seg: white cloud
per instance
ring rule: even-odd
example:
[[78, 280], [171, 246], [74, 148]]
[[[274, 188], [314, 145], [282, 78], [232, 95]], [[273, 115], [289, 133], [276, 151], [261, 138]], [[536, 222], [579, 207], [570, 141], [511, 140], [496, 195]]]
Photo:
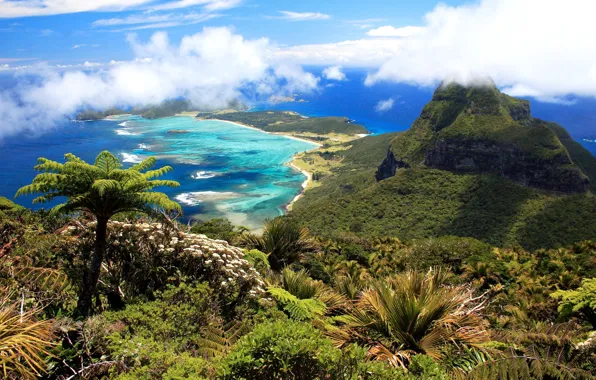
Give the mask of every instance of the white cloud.
[[592, 15], [596, 12], [596, 2], [589, 0], [571, 0], [564, 3], [552, 0], [484, 0], [475, 4], [456, 7], [441, 5], [426, 15], [424, 30], [413, 36], [400, 39], [402, 43], [398, 52], [375, 73], [366, 78], [368, 84], [385, 81], [411, 82], [424, 85], [435, 85], [438, 81], [448, 78], [465, 84], [480, 76], [491, 76], [499, 86], [510, 88], [511, 93], [552, 100], [561, 99], [568, 94], [596, 96], [596, 49], [593, 42], [596, 28]]
[[282, 15], [273, 18], [283, 19], [291, 21], [301, 21], [322, 20], [327, 20], [331, 18], [331, 15], [315, 12], [302, 12], [282, 11], [278, 12]]
[[394, 105], [394, 101], [393, 97], [388, 99], [379, 101], [375, 107], [375, 110], [380, 113], [386, 112], [392, 109]]
[[233, 8], [241, 4], [243, 0], [178, 0], [156, 5], [151, 7], [151, 9], [156, 10], [166, 10], [177, 9], [200, 5], [204, 6], [207, 11], [212, 11], [223, 10]]
[[242, 0], [166, 0], [162, 1], [150, 0], [0, 0], [0, 18], [9, 18], [52, 15], [96, 11], [120, 11], [132, 9], [144, 6], [155, 10], [178, 9], [194, 6], [203, 6], [206, 11], [212, 11], [228, 9], [235, 7], [242, 3]]
[[383, 26], [378, 28], [370, 30], [365, 34], [372, 37], [407, 37], [412, 36], [419, 33], [423, 31], [423, 28], [414, 26], [408, 26], [404, 27], [396, 28], [392, 26]]
[[178, 45], [171, 44], [165, 32], [155, 33], [148, 42], [141, 42], [133, 35], [129, 36], [128, 41], [136, 57], [133, 61], [122, 62], [112, 61], [107, 66], [85, 61], [83, 65], [63, 67], [59, 70], [46, 66], [24, 69], [28, 76], [35, 75], [39, 78], [35, 81], [25, 80], [13, 89], [0, 91], [0, 137], [25, 131], [42, 131], [64, 121], [79, 109], [89, 107], [101, 109], [117, 106], [133, 106], [158, 103], [168, 99], [186, 97], [198, 108], [213, 108], [224, 107], [244, 93], [255, 99], [267, 99], [272, 95], [285, 95], [316, 90], [319, 78], [305, 71], [299, 66], [282, 62], [272, 58], [272, 46], [267, 39], [247, 40], [226, 28], [204, 28], [201, 32], [183, 38]]
[[323, 70], [322, 74], [325, 78], [329, 80], [342, 81], [346, 80], [346, 76], [342, 71], [341, 66], [330, 66], [332, 67], [328, 67]]
[[74, 13], [92, 11], [115, 11], [122, 10], [151, 2], [153, 0], [28, 0], [24, 1], [20, 0], [2, 0], [0, 3], [0, 18], [10, 18], [36, 16], [52, 15]]
[[275, 52], [276, 57], [301, 64], [306, 65], [339, 65], [349, 67], [378, 67], [396, 55], [399, 51], [402, 42], [398, 39], [366, 39], [345, 41], [337, 43], [300, 45], [281, 48]]
[[[124, 18], [114, 18], [97, 20], [91, 25], [94, 27], [103, 27], [128, 26], [125, 28], [119, 29], [114, 31], [166, 28], [184, 25], [191, 25], [207, 21], [220, 16], [216, 14], [191, 12], [183, 14], [160, 14], [146, 13], [131, 15]], [[131, 25], [137, 25], [131, 27]]]

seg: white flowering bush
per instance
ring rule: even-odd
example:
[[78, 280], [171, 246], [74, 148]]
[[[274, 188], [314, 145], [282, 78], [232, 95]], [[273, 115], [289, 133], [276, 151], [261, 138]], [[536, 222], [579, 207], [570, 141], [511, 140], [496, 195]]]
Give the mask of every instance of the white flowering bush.
[[[264, 293], [264, 283], [259, 273], [250, 262], [244, 259], [244, 251], [223, 241], [210, 239], [203, 235], [186, 233], [167, 225], [159, 223], [131, 223], [112, 221], [108, 225], [108, 245], [105, 263], [100, 280], [100, 290], [112, 298], [123, 298], [145, 294], [149, 296], [154, 291], [181, 280], [206, 281], [214, 291], [214, 297], [222, 297], [229, 301], [239, 299], [259, 299]], [[85, 260], [86, 252], [93, 248], [95, 222], [86, 222], [67, 227], [61, 234], [72, 237], [70, 252], [72, 249], [72, 243], [76, 241], [71, 257]]]

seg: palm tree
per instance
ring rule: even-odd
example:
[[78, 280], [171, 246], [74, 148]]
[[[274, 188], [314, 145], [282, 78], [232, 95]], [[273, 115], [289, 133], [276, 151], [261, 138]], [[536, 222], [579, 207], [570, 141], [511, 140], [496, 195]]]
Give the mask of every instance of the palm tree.
[[328, 331], [328, 335], [341, 347], [354, 341], [368, 347], [368, 354], [371, 358], [388, 362], [395, 367], [405, 367], [412, 355], [425, 354], [435, 359], [441, 359], [444, 355], [444, 349], [451, 347], [473, 347], [488, 340], [486, 324], [479, 314], [484, 304], [480, 298], [473, 298], [467, 288], [446, 286], [447, 273], [441, 270], [432, 270], [427, 273], [410, 271], [384, 281], [374, 281], [368, 289], [363, 291], [352, 309], [348, 312], [345, 325]]
[[172, 171], [171, 167], [167, 166], [154, 170], [149, 170], [156, 164], [156, 158], [150, 157], [128, 169], [123, 169], [119, 160], [108, 151], [103, 151], [97, 157], [93, 166], [70, 153], [65, 155], [65, 164], [39, 157], [35, 170], [43, 173], [37, 175], [30, 185], [25, 186], [18, 190], [15, 197], [37, 193], [42, 195], [34, 199], [33, 203], [48, 202], [58, 197], [67, 197], [66, 202], [52, 208], [52, 213], [69, 213], [79, 211], [91, 213], [97, 218], [95, 245], [90, 264], [85, 273], [77, 307], [80, 314], [86, 317], [92, 310], [92, 300], [95, 293], [106, 248], [107, 225], [110, 218], [119, 213], [126, 212], [154, 212], [153, 206], [170, 211], [174, 210], [182, 212], [179, 204], [169, 199], [166, 194], [151, 191], [158, 186], [179, 187], [179, 182], [154, 179]]
[[284, 217], [266, 221], [263, 234], [259, 236], [252, 234], [244, 234], [241, 241], [250, 248], [259, 250], [268, 254], [271, 268], [278, 271], [291, 264], [299, 260], [303, 253], [313, 247], [306, 228], [301, 228]]

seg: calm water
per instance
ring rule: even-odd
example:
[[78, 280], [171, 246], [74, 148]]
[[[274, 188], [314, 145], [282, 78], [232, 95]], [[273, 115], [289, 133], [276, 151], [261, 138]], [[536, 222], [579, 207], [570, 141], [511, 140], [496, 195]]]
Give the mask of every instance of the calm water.
[[[115, 121], [73, 122], [68, 125], [39, 137], [22, 137], [5, 140], [0, 150], [0, 161], [7, 163], [0, 175], [1, 195], [12, 197], [18, 188], [30, 182], [36, 173], [31, 169], [39, 156], [61, 161], [64, 153], [71, 152], [91, 162], [99, 152], [106, 149], [119, 156], [128, 166], [148, 156], [157, 156], [159, 165], [172, 165], [175, 170], [166, 177], [180, 182], [181, 188], [162, 190], [177, 200], [184, 208], [185, 218], [206, 220], [215, 217], [226, 217], [236, 224], [259, 229], [264, 220], [280, 215], [285, 207], [300, 191], [304, 176], [285, 165], [295, 153], [314, 148], [312, 144], [216, 121], [197, 121], [189, 117], [174, 117], [155, 120], [146, 120], [136, 117], [129, 117]], [[19, 203], [29, 206], [31, 198], [18, 198]], [[185, 130], [190, 133], [167, 133], [171, 130]]]

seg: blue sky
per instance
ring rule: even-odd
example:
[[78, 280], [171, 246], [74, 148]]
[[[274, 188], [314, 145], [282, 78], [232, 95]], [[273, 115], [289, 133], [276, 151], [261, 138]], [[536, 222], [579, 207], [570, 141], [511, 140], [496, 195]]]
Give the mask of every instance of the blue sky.
[[82, 108], [103, 109], [116, 106], [131, 107], [184, 97], [201, 109], [225, 107], [237, 99], [261, 101], [297, 94], [315, 93], [335, 82], [350, 80], [345, 74], [353, 69], [365, 70], [364, 85], [370, 87], [388, 83], [403, 83], [432, 89], [443, 80], [468, 85], [486, 82], [490, 77], [506, 94], [564, 105], [571, 104], [581, 97], [596, 98], [596, 23], [592, 20], [596, 10], [595, 0], [446, 0], [440, 3], [432, 0], [371, 0], [367, 1], [313, 0], [292, 1], [270, 0], [0, 0], [0, 82], [14, 84], [9, 88], [0, 86], [0, 136], [37, 128], [47, 128], [62, 122]]
[[[132, 59], [133, 53], [125, 42], [126, 34], [133, 31], [121, 29], [150, 26], [152, 23], [115, 26], [93, 25], [100, 20], [171, 15], [172, 20], [180, 19], [184, 15], [210, 13], [215, 17], [195, 24], [170, 27], [153, 27], [134, 31], [144, 40], [157, 30], [167, 30], [172, 40], [196, 33], [206, 26], [231, 26], [240, 34], [247, 38], [267, 37], [277, 44], [286, 45], [325, 43], [362, 38], [368, 30], [385, 25], [391, 25], [396, 27], [421, 24], [424, 14], [430, 11], [438, 4], [434, 0], [403, 1], [387, 0], [376, 0], [365, 2], [330, 0], [323, 1], [305, 0], [299, 2], [272, 0], [246, 0], [231, 8], [207, 12], [202, 4], [175, 9], [151, 11], [153, 7], [174, 2], [170, 1], [153, 2], [117, 11], [106, 12], [101, 10], [45, 16], [0, 18], [0, 59], [7, 63], [14, 59], [33, 58], [50, 62], [67, 64], [80, 63], [87, 61], [103, 61]], [[282, 18], [281, 10], [304, 14], [318, 13], [329, 18], [298, 21]], [[465, 2], [458, 0], [449, 0], [442, 3], [457, 5]], [[0, 0], [0, 17], [8, 15], [7, 11], [3, 12]]]

